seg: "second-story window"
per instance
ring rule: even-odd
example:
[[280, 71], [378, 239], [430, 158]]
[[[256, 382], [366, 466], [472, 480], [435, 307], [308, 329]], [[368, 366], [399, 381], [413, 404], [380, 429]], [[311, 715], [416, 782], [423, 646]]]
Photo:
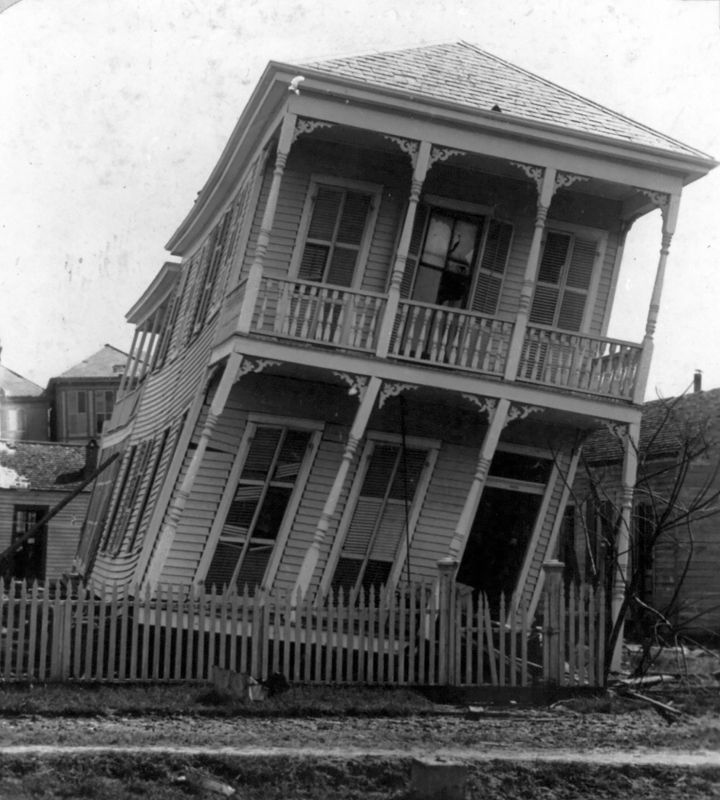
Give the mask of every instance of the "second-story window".
[[373, 192], [335, 185], [314, 184], [311, 189], [312, 209], [297, 274], [298, 279], [347, 287], [357, 285], [364, 248], [371, 225], [375, 200]]
[[443, 208], [421, 205], [417, 211], [400, 294], [418, 302], [467, 309], [483, 314], [494, 315], [498, 312], [506, 267], [509, 255], [514, 226], [507, 222]]
[[535, 292], [529, 318], [530, 322], [572, 331], [582, 331], [598, 245], [594, 240], [550, 230], [547, 235], [539, 270]]
[[115, 392], [112, 390], [96, 390], [94, 394], [95, 410], [95, 434], [102, 435], [104, 422], [111, 418], [115, 399]]

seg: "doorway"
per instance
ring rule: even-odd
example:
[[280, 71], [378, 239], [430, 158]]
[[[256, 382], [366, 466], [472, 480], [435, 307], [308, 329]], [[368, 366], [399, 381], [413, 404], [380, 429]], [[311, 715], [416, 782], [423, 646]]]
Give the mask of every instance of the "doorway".
[[[12, 575], [15, 580], [31, 582], [36, 581], [40, 582], [45, 580], [46, 568], [47, 540], [47, 525], [44, 525], [32, 535], [13, 556]], [[48, 512], [49, 506], [32, 506], [14, 505], [12, 539], [13, 543], [30, 531]]]

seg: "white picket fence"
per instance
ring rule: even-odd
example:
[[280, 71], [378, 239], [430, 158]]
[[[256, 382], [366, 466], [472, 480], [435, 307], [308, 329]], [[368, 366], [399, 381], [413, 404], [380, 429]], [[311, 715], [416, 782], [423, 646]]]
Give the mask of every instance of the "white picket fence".
[[6, 681], [209, 681], [214, 665], [244, 673], [261, 680], [278, 671], [297, 683], [483, 686], [528, 686], [543, 680], [563, 685], [602, 686], [604, 625], [604, 598], [586, 587], [571, 594], [568, 604], [562, 587], [546, 591], [542, 618], [530, 621], [527, 606], [514, 597], [493, 600], [457, 589], [453, 583], [436, 580], [353, 596], [335, 595], [296, 597], [276, 591], [217, 595], [200, 587], [161, 586], [156, 593], [54, 584], [43, 587], [15, 583], [3, 587], [0, 678]]

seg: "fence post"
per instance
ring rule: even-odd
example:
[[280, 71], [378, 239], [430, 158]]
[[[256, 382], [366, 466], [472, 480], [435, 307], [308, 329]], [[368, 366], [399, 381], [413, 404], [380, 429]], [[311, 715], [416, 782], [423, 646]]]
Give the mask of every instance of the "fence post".
[[559, 646], [560, 638], [560, 630], [565, 621], [561, 619], [561, 610], [560, 596], [562, 589], [562, 574], [564, 567], [564, 563], [557, 560], [551, 560], [543, 563], [543, 569], [545, 573], [545, 590], [548, 594], [549, 602], [547, 606], [549, 610], [548, 618], [544, 620], [544, 634], [543, 647], [547, 649], [548, 679], [555, 683], [561, 683], [561, 671], [564, 671], [564, 653], [560, 652]]
[[458, 563], [456, 559], [449, 556], [437, 562], [438, 571], [439, 601], [438, 682], [439, 685], [450, 685], [455, 677], [454, 656], [455, 651], [454, 646], [453, 582]]

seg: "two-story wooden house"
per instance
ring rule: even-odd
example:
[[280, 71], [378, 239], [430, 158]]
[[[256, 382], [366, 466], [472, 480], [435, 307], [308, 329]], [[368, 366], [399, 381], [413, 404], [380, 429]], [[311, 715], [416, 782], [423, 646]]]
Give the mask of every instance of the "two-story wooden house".
[[[716, 166], [708, 156], [463, 42], [293, 66], [270, 62], [195, 205], [167, 245], [182, 264], [166, 264], [128, 316], [138, 331], [112, 419], [103, 438], [101, 460], [120, 450], [124, 456], [97, 483], [76, 562], [79, 573], [105, 583], [155, 586], [162, 583], [276, 587], [301, 590], [354, 589], [436, 574], [439, 561], [461, 582], [494, 596], [518, 588], [528, 600], [539, 596], [543, 562], [553, 550], [584, 436], [601, 425], [620, 426], [628, 441], [637, 436], [668, 252], [683, 187]], [[626, 234], [635, 218], [659, 208], [663, 211], [657, 275], [642, 342], [615, 341], [607, 335]], [[628, 446], [623, 473], [623, 513], [630, 519], [635, 450]]]

